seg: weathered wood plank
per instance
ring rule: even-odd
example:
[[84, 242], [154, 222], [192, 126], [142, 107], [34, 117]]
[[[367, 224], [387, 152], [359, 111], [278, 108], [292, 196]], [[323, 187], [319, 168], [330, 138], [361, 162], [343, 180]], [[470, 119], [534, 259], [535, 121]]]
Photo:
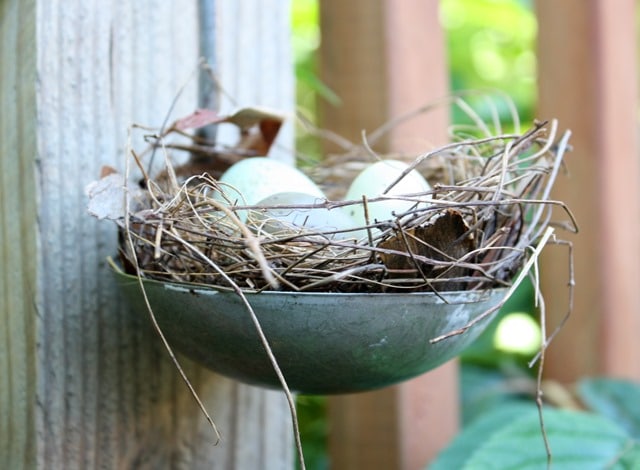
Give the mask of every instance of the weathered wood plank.
[[[289, 1], [273, 0], [246, 0], [240, 1], [226, 0], [223, 7], [218, 8], [215, 21], [218, 52], [216, 67], [225, 93], [220, 96], [220, 108], [223, 113], [242, 106], [263, 106], [282, 110], [292, 115], [295, 96], [295, 79], [291, 52], [278, 45], [290, 44], [290, 29]], [[293, 164], [294, 160], [293, 143], [293, 119], [289, 119], [284, 124], [270, 153], [271, 157]], [[224, 142], [234, 142], [234, 129], [220, 127], [220, 139]], [[228, 37], [236, 35], [236, 40], [229, 42]]]
[[32, 38], [35, 34], [35, 22], [21, 24], [20, 19], [34, 15], [35, 1], [0, 3], [0, 62], [2, 66], [0, 74], [0, 169], [0, 269], [3, 274], [0, 280], [0, 433], [0, 461], [9, 468], [31, 468], [36, 462], [35, 422], [36, 364], [35, 336], [36, 314], [33, 300], [36, 287], [36, 259], [32, 254], [38, 237], [34, 229], [36, 222], [36, 199], [34, 166], [37, 144], [30, 132], [36, 119], [35, 96], [36, 59], [35, 48]]
[[[91, 219], [85, 212], [84, 186], [98, 176], [101, 165], [123, 168], [127, 127], [131, 122], [160, 126], [175, 94], [198, 63], [197, 1], [81, 2], [11, 0], [0, 4], [0, 60], [5, 65], [0, 72], [0, 105], [7, 117], [0, 119], [0, 283], [0, 377], [0, 434], [11, 437], [0, 439], [0, 461], [12, 468], [259, 468], [290, 468], [294, 459], [289, 414], [283, 394], [234, 383], [183, 359], [184, 367], [222, 433], [222, 443], [213, 447], [214, 436], [164, 351], [144, 314], [129, 311], [120, 297], [103, 259], [115, 252], [115, 227]], [[267, 13], [239, 8], [234, 1], [215, 1], [216, 15], [235, 25], [219, 33], [226, 47], [243, 42], [245, 33], [259, 25], [272, 42], [254, 41], [243, 62], [230, 68], [224, 47], [215, 46], [220, 55], [219, 70], [224, 88], [284, 109], [292, 110], [293, 96], [289, 44], [285, 40], [289, 4], [277, 1]], [[192, 80], [177, 105], [173, 118], [191, 112], [197, 104], [197, 80]], [[258, 90], [249, 79], [235, 87], [237, 74], [262, 78]], [[264, 70], [261, 58], [269, 49], [270, 68]]]
[[[356, 0], [347, 2], [337, 1], [320, 2], [322, 37], [321, 55], [322, 79], [343, 99], [340, 107], [334, 107], [326, 103], [321, 109], [321, 125], [355, 142], [361, 141], [361, 130], [371, 131], [393, 118], [444, 97], [448, 89], [444, 37], [438, 21], [438, 3], [415, 0], [401, 2]], [[458, 389], [457, 364], [453, 361], [438, 369], [404, 384], [376, 392], [332, 398], [330, 402], [331, 434], [329, 439], [332, 469], [376, 468], [420, 469], [454, 436], [458, 421]], [[437, 112], [414, 119], [396, 128], [376, 150], [407, 153], [424, 151], [447, 141], [448, 112], [444, 107]]]
[[[603, 0], [558, 2], [539, 0], [537, 6], [540, 29], [538, 44], [539, 70], [539, 117], [558, 118], [561, 125], [573, 131], [572, 142], [574, 149], [567, 157], [569, 178], [561, 178], [553, 197], [567, 202], [577, 217], [582, 232], [568, 238], [573, 242], [575, 251], [575, 306], [572, 317], [549, 350], [546, 362], [548, 376], [568, 383], [584, 376], [603, 374], [640, 380], [640, 343], [636, 340], [640, 325], [640, 291], [636, 285], [640, 276], [640, 246], [637, 241], [640, 234], [640, 162], [638, 156], [637, 104], [638, 100], [637, 66], [636, 3], [630, 0], [617, 3], [615, 8]], [[561, 251], [552, 248], [543, 259], [543, 283], [550, 323], [557, 323], [566, 311], [567, 264]]]

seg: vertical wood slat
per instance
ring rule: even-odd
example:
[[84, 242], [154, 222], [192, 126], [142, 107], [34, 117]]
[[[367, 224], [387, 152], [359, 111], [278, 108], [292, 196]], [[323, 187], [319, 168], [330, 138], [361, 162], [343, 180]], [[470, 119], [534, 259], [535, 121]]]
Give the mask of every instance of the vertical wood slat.
[[[289, 413], [283, 395], [240, 384], [214, 374], [182, 358], [182, 364], [222, 433], [222, 443], [212, 446], [214, 436], [160, 344], [145, 315], [127, 310], [103, 260], [115, 252], [115, 226], [91, 219], [86, 212], [85, 185], [98, 177], [102, 164], [123, 169], [127, 127], [131, 122], [160, 126], [176, 92], [191, 74], [198, 62], [197, 6], [195, 1], [96, 2], [26, 1], [0, 1], [0, 60], [5, 66], [0, 72], [0, 208], [0, 397], [0, 435], [0, 462], [8, 468], [260, 468], [290, 468], [294, 459]], [[239, 41], [260, 22], [264, 34], [275, 37], [268, 45], [255, 41], [242, 64], [230, 68], [226, 49], [219, 47], [222, 86], [245, 94], [250, 81], [235, 89], [236, 74], [261, 77], [262, 85], [251, 97], [285, 109], [293, 109], [293, 96], [289, 47], [283, 27], [288, 20], [288, 3], [275, 1], [267, 11], [271, 24], [256, 10], [241, 10], [233, 0], [215, 1], [216, 17], [224, 17], [240, 28], [220, 32], [226, 47]], [[173, 118], [191, 112], [197, 104], [197, 80], [193, 80], [178, 103]], [[270, 67], [265, 71], [259, 59], [266, 47], [270, 50]]]
[[[241, 106], [262, 106], [287, 112], [290, 118], [285, 121], [268, 156], [290, 164], [294, 164], [293, 137], [294, 129], [292, 116], [295, 97], [295, 80], [292, 56], [290, 51], [277, 46], [290, 43], [290, 31], [289, 0], [244, 0], [240, 1], [224, 0], [224, 7], [218, 8], [215, 20], [217, 48], [218, 55], [216, 65], [224, 93], [220, 95], [220, 109], [222, 113], [229, 112]], [[236, 142], [234, 129], [221, 126], [218, 130], [220, 141], [226, 143]], [[251, 22], [239, 21], [243, 18], [252, 18]], [[228, 37], [237, 37], [233, 42]]]
[[[549, 350], [545, 366], [549, 377], [570, 383], [580, 377], [601, 374], [640, 380], [640, 343], [636, 340], [640, 327], [640, 290], [637, 285], [640, 274], [640, 174], [637, 117], [638, 94], [637, 71], [636, 2], [628, 0], [617, 3], [615, 8], [603, 0], [557, 2], [546, 0], [538, 0], [539, 35], [538, 46], [539, 68], [539, 117], [546, 118], [557, 117], [561, 125], [573, 131], [572, 142], [574, 149], [567, 157], [569, 178], [561, 178], [553, 197], [567, 202], [576, 215], [582, 231], [576, 236], [567, 237], [574, 243], [576, 276], [575, 305], [572, 317]], [[567, 271], [561, 250], [551, 248], [543, 258], [542, 279], [550, 323], [557, 323], [566, 310], [566, 291]]]
[[[29, 133], [35, 118], [35, 101], [36, 55], [32, 38], [35, 34], [35, 23], [20, 24], [20, 18], [34, 16], [35, 1], [28, 0], [23, 2], [0, 2], [0, 64], [4, 64], [0, 73], [0, 168], [0, 269], [3, 274], [0, 280], [0, 434], [0, 461], [9, 468], [32, 468], [36, 461], [35, 426], [34, 422], [35, 404], [29, 400], [36, 393], [36, 352], [33, 347], [36, 317], [33, 302], [35, 286], [36, 262], [31, 249], [36, 244], [36, 235], [33, 229], [36, 222], [36, 199], [33, 167], [37, 143]], [[24, 86], [25, 81], [32, 86]]]
[[[325, 103], [321, 110], [321, 125], [355, 142], [361, 141], [361, 129], [371, 131], [393, 118], [444, 97], [448, 89], [446, 69], [444, 36], [438, 21], [438, 3], [414, 0], [404, 2], [356, 0], [345, 2], [335, 0], [320, 2], [322, 41], [320, 58], [322, 78], [326, 84], [340, 96], [343, 105], [335, 108]], [[458, 419], [458, 378], [456, 361], [451, 362], [418, 378], [400, 385], [375, 392], [335, 397], [330, 400], [330, 432], [329, 441], [332, 469], [375, 468], [420, 469], [456, 434]], [[444, 108], [438, 111], [412, 120], [394, 130], [377, 150], [403, 153], [422, 152], [447, 142], [448, 111]]]

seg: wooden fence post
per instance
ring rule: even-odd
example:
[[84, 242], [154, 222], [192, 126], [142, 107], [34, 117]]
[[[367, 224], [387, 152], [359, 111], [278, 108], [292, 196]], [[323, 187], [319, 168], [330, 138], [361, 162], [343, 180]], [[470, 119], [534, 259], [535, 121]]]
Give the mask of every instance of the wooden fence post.
[[[390, 119], [446, 96], [448, 88], [444, 36], [438, 20], [438, 2], [418, 0], [370, 2], [366, 0], [340, 1], [326, 1], [320, 3], [322, 39], [320, 59], [322, 78], [343, 100], [339, 108], [326, 104], [321, 109], [321, 127], [332, 130], [354, 142], [361, 142], [361, 130], [371, 131]], [[332, 468], [339, 469], [374, 468], [420, 469], [455, 435], [458, 423], [458, 367], [454, 360], [444, 366], [406, 383], [374, 392], [335, 397], [330, 400], [330, 456]], [[391, 132], [381, 151], [408, 152], [422, 152], [447, 140], [448, 110], [444, 108], [412, 120]]]
[[[554, 197], [568, 203], [577, 217], [582, 232], [570, 238], [574, 245], [576, 286], [574, 311], [571, 318], [549, 349], [545, 367], [549, 377], [565, 382], [573, 382], [581, 377], [602, 374], [640, 380], [640, 290], [637, 283], [640, 278], [640, 163], [638, 140], [638, 107], [636, 1], [625, 0], [612, 5], [604, 0], [556, 2], [552, 0], [538, 0], [539, 114], [540, 119], [558, 118], [562, 127], [571, 129], [574, 150], [567, 155], [568, 177], [560, 177]], [[542, 271], [549, 323], [556, 324], [565, 313], [567, 303], [567, 264], [558, 248], [551, 248], [543, 258]]]
[[[249, 468], [292, 469], [293, 443], [289, 413], [283, 393], [252, 388], [218, 376], [182, 358], [183, 366], [223, 435], [220, 445], [213, 446], [214, 436], [143, 315], [128, 311], [104, 262], [116, 249], [116, 227], [90, 218], [86, 211], [85, 185], [98, 177], [102, 164], [123, 169], [127, 127], [132, 122], [159, 127], [181, 85], [186, 82], [198, 63], [198, 1], [160, 0], [96, 2], [45, 0], [9, 0], [0, 2], [0, 294], [0, 458], [3, 468], [151, 468], [218, 469]], [[215, 4], [217, 70], [224, 88], [242, 104], [263, 104], [290, 110], [293, 106], [293, 79], [288, 34], [289, 4], [278, 0], [238, 4], [233, 0], [219, 0]], [[192, 79], [176, 106], [173, 118], [189, 113], [197, 106], [197, 79]], [[290, 131], [282, 145], [292, 146]]]

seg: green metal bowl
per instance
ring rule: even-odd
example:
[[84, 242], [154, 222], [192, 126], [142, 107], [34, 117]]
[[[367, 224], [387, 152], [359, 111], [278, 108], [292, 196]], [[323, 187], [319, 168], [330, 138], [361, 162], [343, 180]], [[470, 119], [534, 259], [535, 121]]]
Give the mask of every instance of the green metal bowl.
[[[314, 394], [332, 394], [358, 392], [380, 388], [414, 377], [438, 366], [457, 355], [473, 342], [489, 323], [493, 313], [462, 334], [431, 345], [429, 340], [462, 327], [498, 303], [506, 293], [505, 288], [479, 292], [453, 292], [437, 295], [432, 293], [384, 294], [346, 294], [277, 292], [247, 293], [246, 297], [254, 310], [290, 389], [299, 393]], [[144, 279], [144, 286], [159, 325], [172, 347], [214, 371], [243, 382], [266, 387], [279, 388], [280, 384], [257, 333], [248, 311], [238, 295], [228, 290]], [[148, 315], [137, 278], [115, 268], [117, 280], [137, 312]]]

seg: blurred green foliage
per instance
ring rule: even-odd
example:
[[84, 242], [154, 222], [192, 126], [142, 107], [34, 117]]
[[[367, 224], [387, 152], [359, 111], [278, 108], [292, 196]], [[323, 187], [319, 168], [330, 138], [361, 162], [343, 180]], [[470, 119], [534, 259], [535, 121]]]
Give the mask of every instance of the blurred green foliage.
[[[326, 415], [326, 397], [322, 396], [300, 395], [296, 400], [298, 416], [302, 441], [303, 452], [305, 459], [306, 468], [310, 470], [326, 470], [330, 468], [327, 447], [328, 425]], [[299, 463], [296, 458], [297, 468], [300, 468]]]
[[[530, 0], [441, 0], [441, 22], [446, 32], [451, 86], [452, 91], [467, 90], [495, 89], [507, 94], [515, 103], [522, 121], [527, 122], [532, 121], [536, 100], [536, 64], [535, 43], [537, 31], [537, 23]], [[463, 117], [458, 113], [454, 113], [453, 122], [459, 122]]]
[[[320, 44], [319, 9], [318, 0], [294, 0], [292, 4], [292, 23], [293, 29], [292, 46], [295, 62], [296, 88], [296, 107], [299, 115], [313, 125], [317, 125], [317, 119], [318, 101], [323, 98], [333, 103], [339, 102], [339, 98], [320, 80], [318, 69], [318, 59], [317, 50]], [[321, 158], [321, 145], [319, 139], [306, 133], [299, 124], [296, 133], [296, 149], [298, 157], [298, 165], [302, 167], [313, 164]]]
[[[446, 34], [452, 91], [463, 90], [496, 89], [506, 93], [514, 100], [524, 120], [530, 120], [533, 115], [536, 98], [536, 66], [535, 43], [537, 31], [537, 23], [532, 6], [532, 0], [441, 0], [440, 19]], [[318, 98], [336, 102], [340, 99], [319, 80], [316, 51], [320, 44], [319, 13], [318, 0], [296, 0], [292, 2], [293, 49], [297, 82], [297, 106], [310, 120], [314, 118]]]
[[[535, 42], [537, 31], [537, 24], [531, 0], [440, 0], [440, 19], [446, 34], [451, 91], [472, 90], [498, 90], [508, 96], [514, 101], [521, 120], [525, 125], [533, 120], [536, 100], [536, 65]], [[319, 66], [316, 52], [321, 42], [318, 0], [294, 0], [292, 4], [292, 22], [293, 30], [292, 45], [297, 83], [296, 100], [298, 112], [312, 123], [316, 123], [318, 104], [320, 100], [326, 100], [333, 104], [340, 103], [340, 98], [320, 80]], [[321, 149], [318, 140], [299, 129], [297, 145], [301, 165], [315, 161], [321, 157]], [[486, 121], [491, 118], [491, 110], [486, 101], [471, 99], [476, 110]], [[455, 106], [452, 110], [452, 119], [454, 123], [468, 122], [468, 118]], [[497, 101], [500, 115], [507, 122], [509, 110], [502, 99]]]
[[[441, 0], [440, 19], [445, 31], [448, 53], [451, 91], [472, 90], [498, 90], [513, 100], [524, 127], [534, 119], [536, 99], [536, 65], [535, 44], [537, 25], [531, 0]], [[317, 108], [320, 100], [327, 100], [335, 104], [340, 98], [320, 80], [316, 51], [320, 44], [319, 13], [318, 0], [293, 0], [292, 5], [293, 47], [297, 85], [296, 95], [298, 112], [312, 123], [316, 124]], [[528, 358], [502, 352], [495, 348], [494, 337], [498, 321], [494, 321], [490, 328], [462, 357], [463, 415], [467, 419], [480, 413], [495, 401], [493, 395], [485, 399], [476, 392], [485, 388], [489, 382], [499, 383], [505, 376], [527, 374], [525, 366]], [[313, 470], [326, 469], [329, 465], [326, 452], [327, 423], [325, 417], [325, 397], [302, 397], [298, 398], [298, 410], [307, 468]], [[501, 316], [513, 311], [534, 313], [533, 302], [533, 288], [526, 282], [502, 311]], [[298, 132], [297, 147], [300, 165], [322, 158], [318, 140]], [[490, 120], [493, 112], [485, 101], [472, 101], [474, 108], [484, 120]], [[469, 120], [458, 110], [452, 108], [453, 123], [463, 123]], [[504, 106], [498, 110], [500, 117], [508, 118], [508, 108]]]
[[295, 61], [296, 87], [296, 101], [297, 107], [308, 119], [314, 119], [317, 99], [322, 86], [316, 70], [317, 64], [317, 56], [316, 51], [320, 44], [319, 14], [317, 0], [297, 0], [292, 2], [292, 22], [293, 26], [292, 47]]

